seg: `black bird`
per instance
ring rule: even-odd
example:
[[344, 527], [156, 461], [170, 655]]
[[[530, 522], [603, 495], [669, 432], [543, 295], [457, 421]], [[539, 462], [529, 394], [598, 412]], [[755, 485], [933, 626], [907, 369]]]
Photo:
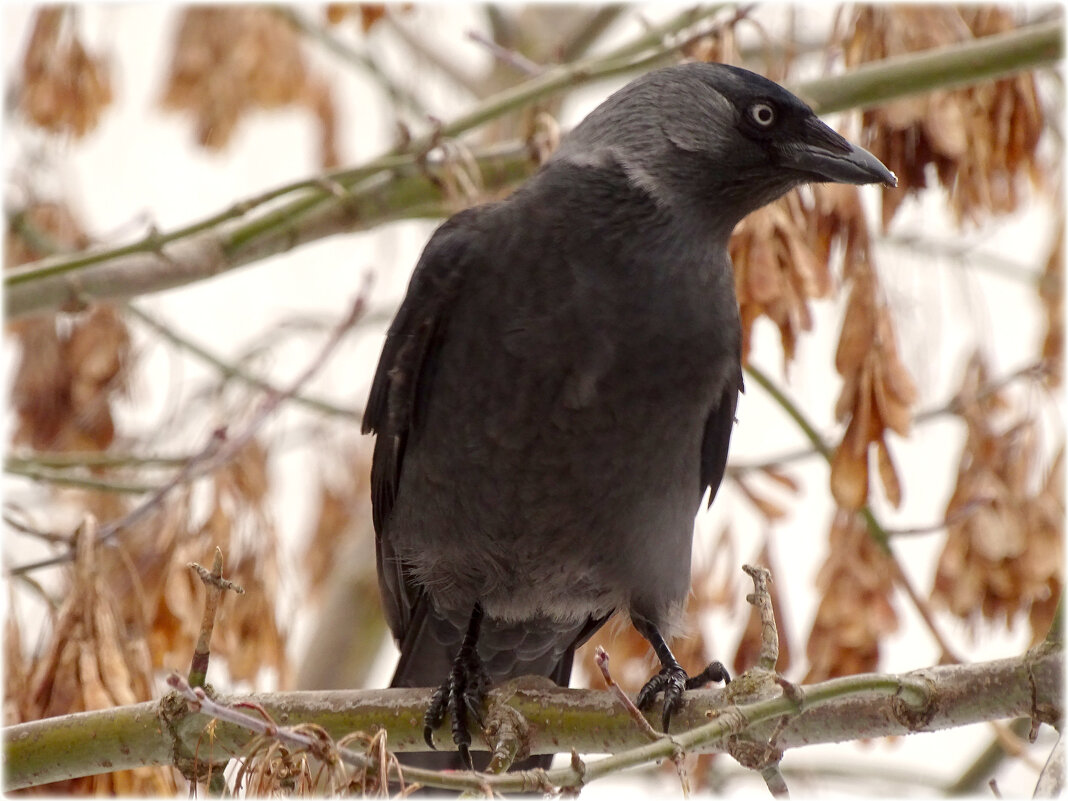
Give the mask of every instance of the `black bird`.
[[[478, 721], [488, 685], [519, 675], [540, 674], [566, 686], [575, 652], [615, 611], [625, 611], [664, 666], [641, 691], [638, 702], [647, 708], [664, 691], [663, 730], [693, 684], [666, 644], [689, 589], [693, 522], [706, 490], [710, 504], [722, 480], [741, 382], [739, 318], [727, 241], [741, 218], [805, 182], [897, 183], [880, 161], [827, 127], [796, 96], [757, 74], [721, 64], [692, 63], [649, 72], [612, 95], [569, 134], [548, 162], [508, 199], [459, 212], [437, 229], [422, 254], [386, 339], [362, 427], [377, 434], [371, 478], [380, 588], [388, 621], [402, 651], [392, 687], [440, 686], [426, 715], [426, 742], [449, 711], [458, 752], [408, 760], [435, 767], [472, 766], [467, 719]], [[696, 680], [730, 679], [716, 662]]]

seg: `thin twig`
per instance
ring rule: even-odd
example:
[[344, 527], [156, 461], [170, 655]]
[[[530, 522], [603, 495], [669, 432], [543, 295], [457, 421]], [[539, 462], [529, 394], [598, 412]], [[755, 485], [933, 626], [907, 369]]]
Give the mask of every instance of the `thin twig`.
[[555, 57], [558, 62], [567, 63], [585, 55], [589, 49], [622, 14], [631, 7], [626, 3], [598, 5], [594, 10], [591, 6], [589, 16], [583, 20], [572, 31], [571, 30], [557, 47]]
[[[736, 475], [779, 467], [785, 464], [818, 455], [824, 455], [818, 448], [810, 444], [806, 447], [800, 448], [771, 457], [767, 457], [754, 462], [734, 462], [727, 467], [728, 475]], [[1041, 381], [1050, 372], [1047, 362], [1040, 361], [1025, 366], [986, 384], [977, 391], [975, 396], [977, 400], [984, 400], [1019, 379], [1024, 378], [1034, 381]], [[936, 406], [917, 412], [911, 420], [914, 425], [927, 423], [950, 414], [959, 414], [961, 404], [956, 396]], [[825, 443], [829, 437], [819, 436], [820, 441]], [[892, 536], [896, 530], [887, 530]]]
[[403, 23], [397, 18], [394, 12], [387, 11], [381, 20], [417, 57], [425, 60], [456, 86], [476, 98], [481, 98], [483, 93], [476, 78], [467, 73], [437, 50], [433, 49], [421, 38], [417, 36]]
[[8, 454], [5, 458], [5, 464], [18, 468], [33, 467], [58, 470], [92, 467], [135, 467], [139, 468], [152, 467], [178, 467], [188, 461], [189, 456], [167, 456], [143, 455], [110, 451], [75, 451], [65, 452], [43, 451], [32, 451], [19, 454]]
[[135, 482], [125, 482], [113, 479], [84, 476], [77, 476], [20, 463], [14, 460], [6, 459], [3, 466], [4, 473], [15, 475], [37, 482], [93, 491], [135, 495], [156, 492], [160, 485]]
[[337, 36], [327, 27], [315, 22], [290, 7], [281, 5], [271, 5], [270, 8], [298, 31], [321, 44], [327, 50], [345, 62], [362, 70], [373, 78], [381, 87], [395, 105], [400, 105], [421, 116], [426, 115], [426, 108], [421, 100], [385, 73], [381, 66], [369, 53], [357, 51]]
[[927, 600], [919, 594], [903, 569], [896, 555], [892, 560], [895, 574], [894, 578], [895, 582], [906, 594], [923, 619], [929, 631], [942, 651], [944, 661], [958, 663], [962, 661], [960, 656], [955, 652], [942, 633], [939, 625], [935, 620]]
[[525, 56], [516, 50], [507, 48], [491, 40], [479, 32], [471, 30], [467, 32], [467, 37], [471, 40], [484, 47], [498, 60], [529, 76], [535, 76], [544, 72], [545, 68]]
[[211, 571], [194, 562], [187, 565], [196, 572], [205, 585], [206, 595], [201, 627], [191, 662], [188, 679], [189, 684], [194, 687], [204, 687], [210, 656], [210, 644], [219, 602], [224, 591], [232, 591], [238, 594], [244, 594], [244, 588], [222, 577], [223, 565], [223, 552], [217, 545]]
[[744, 564], [742, 570], [753, 579], [754, 592], [746, 596], [746, 600], [758, 610], [761, 623], [761, 642], [757, 665], [766, 670], [775, 671], [779, 655], [779, 640], [768, 583], [772, 580], [770, 571], [766, 567]]
[[[337, 325], [316, 356], [296, 378], [283, 391], [273, 390], [266, 393], [254, 415], [236, 436], [228, 438], [224, 429], [213, 431], [203, 449], [192, 457], [176, 475], [123, 517], [104, 526], [97, 532], [100, 543], [109, 542], [120, 532], [140, 522], [159, 506], [171, 491], [215, 470], [229, 462], [251, 442], [266, 421], [282, 403], [299, 390], [324, 364], [344, 337], [365, 312], [371, 276], [365, 275], [363, 285], [348, 313]], [[72, 557], [72, 551], [54, 557], [11, 568], [9, 573], [15, 574], [68, 562]]]
[[982, 508], [991, 505], [995, 500], [994, 496], [981, 495], [969, 500], [952, 514], [937, 522], [928, 525], [903, 528], [889, 528], [885, 530], [888, 537], [903, 537], [923, 535], [940, 532], [949, 527], [957, 525], [973, 515]]
[[9, 527], [18, 532], [52, 544], [62, 544], [70, 547], [72, 540], [72, 535], [69, 533], [61, 534], [36, 528], [26, 523], [17, 520], [6, 511], [3, 516], [3, 520]]
[[[232, 377], [270, 393], [281, 392], [272, 383], [246, 370], [241, 366], [230, 363], [184, 336], [132, 303], [126, 303], [123, 309], [173, 344], [211, 365], [225, 377]], [[362, 417], [362, 410], [356, 410], [339, 406], [325, 399], [302, 392], [289, 395], [288, 400], [317, 412], [358, 422]]]
[[[858, 510], [864, 518], [871, 536], [886, 552], [894, 566], [895, 582], [906, 594], [920, 613], [929, 630], [946, 657], [955, 661], [960, 661], [940, 630], [926, 602], [913, 587], [898, 558], [890, 546], [888, 534], [868, 504]], [[778, 403], [797, 424], [809, 439], [815, 449], [830, 463], [834, 454], [801, 410], [762, 370], [751, 364], [746, 367], [747, 374], [753, 377]]]
[[664, 736], [654, 729], [642, 713], [612, 677], [609, 668], [609, 657], [603, 646], [597, 645], [595, 651], [595, 661], [607, 686], [624, 707], [630, 716], [638, 725], [641, 730], [652, 740], [659, 739]]

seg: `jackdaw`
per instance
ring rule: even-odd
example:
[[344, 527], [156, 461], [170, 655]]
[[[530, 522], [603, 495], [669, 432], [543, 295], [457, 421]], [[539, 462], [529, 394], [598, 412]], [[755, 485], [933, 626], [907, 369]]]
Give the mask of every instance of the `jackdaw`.
[[712, 501], [723, 476], [741, 381], [739, 317], [727, 241], [740, 219], [804, 182], [897, 183], [884, 164], [822, 123], [808, 106], [780, 86], [752, 72], [721, 64], [689, 63], [646, 73], [609, 97], [569, 134], [539, 171], [507, 199], [462, 211], [439, 227], [425, 247], [385, 342], [363, 419], [363, 431], [376, 433], [371, 478], [378, 575], [385, 613], [401, 652], [392, 687], [438, 686], [424, 720], [427, 744], [449, 712], [457, 751], [407, 760], [434, 767], [472, 766], [468, 718], [481, 722], [481, 703], [490, 684], [533, 673], [567, 685], [575, 651], [617, 611], [624, 611], [663, 664], [637, 698], [647, 709], [663, 691], [663, 730], [695, 682], [730, 679], [718, 663], [691, 679], [667, 644], [689, 588], [693, 521], [706, 491]]

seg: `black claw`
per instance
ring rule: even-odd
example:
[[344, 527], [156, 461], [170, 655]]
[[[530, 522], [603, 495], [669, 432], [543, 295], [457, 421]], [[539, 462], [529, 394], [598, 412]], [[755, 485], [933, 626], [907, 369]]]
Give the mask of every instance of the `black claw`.
[[663, 691], [666, 681], [662, 672], [655, 675], [642, 687], [637, 696], [636, 703], [639, 709], [646, 710], [650, 708], [654, 702], [658, 694]]
[[476, 605], [466, 636], [454, 661], [448, 679], [434, 692], [424, 717], [424, 740], [430, 748], [436, 750], [433, 741], [433, 731], [441, 726], [447, 713], [451, 716], [451, 734], [461, 759], [468, 769], [475, 770], [470, 750], [471, 738], [468, 728], [468, 718], [474, 719], [480, 728], [484, 728], [484, 718], [481, 708], [491, 680], [475, 648], [482, 614], [481, 608]]
[[424, 716], [424, 724], [423, 736], [426, 743], [432, 750], [436, 750], [433, 740], [433, 731], [442, 725], [444, 720], [450, 691], [451, 675], [450, 680], [441, 685], [432, 695], [430, 703]]
[[712, 681], [722, 681], [729, 684], [730, 678], [725, 668], [720, 662], [712, 662], [702, 673], [690, 678], [679, 664], [675, 662], [664, 666], [661, 671], [650, 679], [641, 689], [637, 698], [637, 707], [644, 710], [651, 707], [660, 693], [664, 695], [662, 718], [662, 732], [669, 732], [671, 717], [682, 708], [684, 690], [698, 688]]
[[730, 683], [731, 679], [727, 670], [721, 662], [717, 661], [713, 661], [700, 673], [687, 679], [686, 684], [686, 689], [694, 689], [702, 687], [708, 683], [723, 682], [725, 685]]
[[473, 771], [475, 770], [473, 760], [468, 745], [464, 743], [458, 743], [457, 745], [459, 754], [468, 770]]

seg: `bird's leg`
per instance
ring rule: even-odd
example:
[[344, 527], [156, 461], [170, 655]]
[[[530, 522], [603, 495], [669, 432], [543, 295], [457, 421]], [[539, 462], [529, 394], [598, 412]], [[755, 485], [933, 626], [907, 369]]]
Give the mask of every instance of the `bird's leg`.
[[656, 626], [646, 619], [632, 615], [632, 621], [636, 629], [652, 646], [662, 665], [662, 669], [643, 686], [637, 697], [637, 706], [641, 709], [648, 709], [660, 693], [664, 693], [662, 720], [662, 730], [668, 733], [671, 716], [681, 708], [683, 692], [688, 689], [695, 689], [713, 681], [730, 682], [730, 676], [725, 667], [718, 661], [711, 662], [700, 674], [689, 677], [676, 659]]
[[471, 740], [467, 724], [469, 714], [482, 727], [483, 721], [481, 706], [491, 682], [477, 652], [477, 643], [483, 612], [481, 605], [477, 603], [472, 612], [466, 632], [448, 678], [434, 693], [424, 718], [424, 739], [428, 746], [433, 749], [433, 730], [441, 725], [447, 712], [452, 716], [452, 738], [462, 759], [469, 769], [474, 770], [470, 749]]

